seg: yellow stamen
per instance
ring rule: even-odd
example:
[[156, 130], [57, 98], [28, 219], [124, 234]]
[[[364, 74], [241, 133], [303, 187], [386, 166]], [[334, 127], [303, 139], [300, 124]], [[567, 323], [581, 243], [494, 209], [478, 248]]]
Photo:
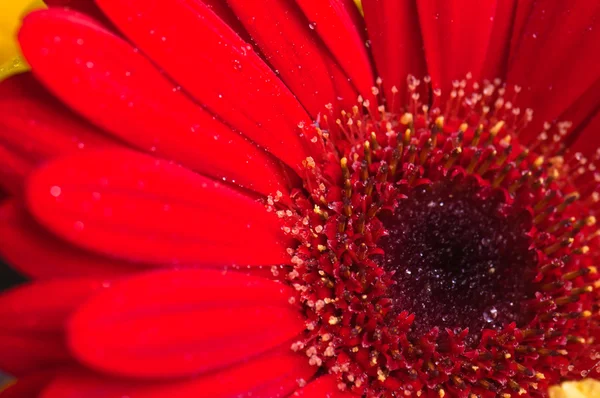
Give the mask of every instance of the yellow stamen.
[[24, 15], [36, 9], [45, 8], [45, 4], [40, 0], [13, 0], [9, 1], [4, 1], [0, 2], [0, 80], [15, 74], [27, 71], [29, 67], [21, 55], [18, 44], [16, 39], [16, 35], [21, 25], [21, 21]]
[[600, 381], [589, 379], [575, 382], [565, 382], [558, 386], [554, 386], [549, 389], [549, 394], [550, 398], [591, 398], [600, 397]]

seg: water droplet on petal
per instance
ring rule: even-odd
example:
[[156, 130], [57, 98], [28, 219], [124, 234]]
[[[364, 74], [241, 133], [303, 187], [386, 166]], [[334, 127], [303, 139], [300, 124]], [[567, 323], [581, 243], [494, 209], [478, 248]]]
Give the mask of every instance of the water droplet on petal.
[[57, 197], [61, 195], [62, 191], [62, 189], [58, 186], [52, 186], [50, 189], [50, 193], [53, 197]]

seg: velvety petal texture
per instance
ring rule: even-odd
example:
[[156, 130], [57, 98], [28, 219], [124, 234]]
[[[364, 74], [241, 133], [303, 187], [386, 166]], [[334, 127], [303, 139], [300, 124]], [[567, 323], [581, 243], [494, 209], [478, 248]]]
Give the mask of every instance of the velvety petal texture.
[[28, 283], [5, 292], [0, 297], [0, 361], [0, 369], [13, 375], [20, 377], [40, 371], [53, 369], [57, 366], [71, 365], [75, 362], [66, 347], [64, 331], [67, 320], [81, 303], [101, 290], [111, 286], [108, 280], [86, 279], [60, 279]]
[[[239, 131], [292, 167], [297, 167], [306, 156], [299, 134], [298, 123], [310, 121], [310, 117], [284, 84], [256, 53], [251, 45], [243, 40], [202, 2], [194, 0], [176, 0], [168, 3], [158, 0], [99, 0], [99, 5], [125, 34], [198, 101]], [[188, 37], [197, 37], [203, 39], [192, 41]], [[198, 79], [199, 74], [210, 78]]]
[[115, 277], [138, 271], [140, 267], [129, 262], [120, 261], [78, 248], [59, 238], [36, 222], [23, 205], [18, 203], [14, 200], [8, 200], [0, 206], [0, 241], [4, 244], [0, 245], [0, 255], [21, 273], [33, 279], [48, 279], [66, 277]]
[[[382, 78], [385, 92], [391, 107], [395, 110], [394, 104], [399, 107], [404, 101], [403, 96], [392, 103], [392, 87], [396, 87], [401, 96], [406, 90], [406, 80], [408, 73], [417, 76], [422, 76], [427, 73], [423, 48], [423, 41], [420, 31], [417, 7], [414, 1], [392, 0], [372, 0], [363, 2], [365, 20], [374, 58], [378, 76]], [[393, 14], [394, 18], [386, 17]]]
[[[600, 27], [597, 15], [600, 11], [600, 4], [591, 3], [589, 7], [575, 7], [573, 3], [563, 2], [554, 3], [549, 7], [547, 2], [533, 2], [530, 9], [520, 38], [516, 41], [511, 55], [507, 80], [523, 86], [520, 101], [535, 110], [535, 117], [532, 129], [534, 134], [539, 132], [544, 121], [555, 121], [590, 88], [596, 84], [600, 78], [600, 71], [595, 66], [600, 60], [597, 44], [600, 39]], [[597, 105], [599, 97], [595, 97], [585, 105]], [[574, 49], [576, 49], [576, 60], [574, 60]]]
[[93, 367], [107, 372], [130, 376], [152, 378], [167, 378], [193, 375], [247, 360], [290, 340], [304, 329], [304, 323], [298, 309], [289, 302], [295, 297], [292, 289], [276, 282], [231, 272], [192, 270], [146, 273], [114, 285], [111, 289], [97, 296], [80, 308], [69, 323], [69, 338], [71, 349], [78, 358]]
[[2, 371], [17, 377], [22, 377], [35, 372], [46, 370], [73, 363], [72, 356], [68, 353], [65, 343], [61, 336], [35, 336], [7, 333], [0, 332], [0, 350], [3, 354], [0, 358], [0, 368]]
[[459, 80], [464, 78], [471, 71], [475, 80], [479, 80], [486, 57], [488, 45], [493, 27], [494, 17], [496, 9], [496, 1], [483, 1], [459, 0], [450, 2], [443, 0], [424, 0], [416, 2], [424, 45], [428, 69], [434, 85], [440, 87], [446, 91], [450, 89], [452, 80]]
[[307, 364], [307, 360], [286, 350], [273, 351], [228, 368], [194, 377], [193, 379], [168, 382], [147, 382], [118, 380], [82, 372], [65, 372], [45, 389], [39, 398], [121, 398], [125, 396], [132, 398], [196, 398], [202, 396], [214, 398], [253, 397], [275, 398], [288, 396], [302, 381], [310, 379], [317, 369]]
[[49, 94], [45, 88], [29, 73], [23, 73], [0, 82], [0, 152], [4, 152], [6, 156], [0, 156], [0, 186], [15, 195], [21, 195], [23, 180], [33, 168], [47, 160], [62, 154], [93, 148], [117, 146], [116, 142], [77, 116]]
[[201, 176], [171, 162], [126, 150], [112, 150], [63, 157], [37, 170], [27, 181], [28, 208], [39, 222], [61, 237], [77, 245], [108, 255], [143, 263], [200, 266], [236, 264], [241, 265], [265, 265], [290, 261], [285, 251], [286, 245], [276, 215], [265, 211], [264, 205], [252, 198], [222, 184]]
[[179, 161], [204, 174], [234, 181], [239, 184], [266, 194], [285, 189], [275, 163], [266, 153], [220, 122], [199, 106], [195, 104], [133, 47], [85, 16], [58, 9], [54, 9], [29, 14], [19, 34], [24, 53], [39, 78], [72, 107], [100, 126], [122, 139], [144, 150]]
[[295, 94], [314, 119], [323, 109], [324, 104], [335, 102], [336, 94], [329, 70], [335, 67], [332, 59], [322, 44], [318, 42], [315, 33], [311, 32], [310, 23], [293, 2], [282, 0], [269, 0], [256, 3], [254, 7], [250, 7], [242, 0], [227, 0], [246, 28], [251, 34], [264, 54], [267, 60], [286, 84]]
[[315, 30], [357, 90], [363, 95], [367, 95], [373, 85], [374, 80], [372, 68], [366, 47], [365, 38], [361, 31], [363, 27], [361, 20], [356, 18], [358, 11], [352, 1], [340, 0], [295, 0], [301, 8], [309, 22], [309, 28]]
[[39, 335], [45, 333], [59, 334], [63, 331], [67, 320], [81, 302], [111, 285], [110, 280], [74, 278], [76, 279], [61, 279], [33, 282], [12, 289], [0, 295], [0, 330], [17, 334]]

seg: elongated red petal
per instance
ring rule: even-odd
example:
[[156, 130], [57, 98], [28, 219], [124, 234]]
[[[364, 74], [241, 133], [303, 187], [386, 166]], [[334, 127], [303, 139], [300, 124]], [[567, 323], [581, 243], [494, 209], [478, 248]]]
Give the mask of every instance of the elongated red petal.
[[28, 182], [27, 193], [29, 209], [42, 224], [63, 238], [77, 245], [109, 255], [152, 264], [195, 265], [263, 265], [289, 262], [289, 257], [285, 251], [286, 245], [276, 215], [267, 212], [262, 204], [228, 187], [166, 161], [126, 150], [111, 150], [63, 157], [33, 172]]
[[0, 331], [0, 367], [3, 371], [18, 377], [33, 372], [71, 363], [73, 360], [65, 346], [64, 341], [61, 335], [40, 337], [23, 335], [10, 334]]
[[142, 274], [114, 285], [111, 289], [97, 296], [81, 307], [71, 320], [69, 329], [70, 345], [74, 355], [89, 365], [109, 372], [127, 376], [168, 378], [198, 374], [245, 360], [290, 340], [304, 329], [304, 323], [297, 308], [288, 303], [294, 293], [290, 288], [272, 281], [229, 272], [197, 270], [165, 271]]
[[226, 0], [202, 0], [202, 2], [208, 6], [211, 10], [231, 28], [244, 40], [247, 42], [251, 42], [251, 38], [235, 14], [228, 5]]
[[591, 117], [576, 130], [577, 135], [574, 141], [570, 147], [573, 153], [580, 152], [587, 157], [591, 157], [595, 156], [600, 145], [600, 111], [599, 111]]
[[510, 50], [510, 45], [512, 37], [516, 10], [523, 1], [511, 0], [501, 0], [496, 2], [496, 7], [493, 18], [493, 25], [489, 40], [485, 62], [481, 73], [480, 78], [491, 80], [497, 78], [505, 79], [506, 75]]
[[[307, 360], [301, 356], [290, 352], [286, 350], [277, 350], [243, 363], [187, 380], [164, 383], [134, 382], [126, 382], [79, 372], [64, 373], [44, 391], [40, 398], [121, 398], [125, 396], [132, 398], [189, 398], [208, 397], [212, 398], [255, 397], [274, 398], [288, 396], [298, 385], [301, 380], [309, 380], [315, 372], [316, 368], [309, 366]], [[265, 390], [271, 388], [277, 390], [268, 396]]]
[[45, 370], [32, 373], [22, 376], [7, 388], [0, 391], [0, 398], [39, 398], [40, 393], [44, 390], [55, 377], [58, 370], [53, 369], [49, 370]]
[[416, 2], [425, 49], [428, 70], [434, 85], [446, 90], [450, 89], [452, 80], [462, 80], [470, 71], [475, 81], [479, 80], [486, 57], [496, 8], [496, 1], [459, 0], [450, 2], [443, 0], [421, 0]]
[[22, 187], [27, 175], [34, 167], [34, 165], [31, 161], [24, 159], [0, 143], [0, 192], [5, 193], [10, 193], [13, 195], [20, 195], [22, 192]]
[[509, 60], [511, 60], [517, 52], [523, 38], [525, 29], [527, 25], [530, 16], [534, 8], [535, 0], [518, 0], [514, 16], [510, 43]]
[[59, 334], [64, 331], [67, 320], [79, 305], [93, 295], [110, 286], [110, 281], [99, 279], [78, 279], [61, 279], [32, 282], [14, 288], [0, 294], [0, 331], [14, 333], [12, 334], [39, 335], [45, 333]]
[[510, 60], [508, 78], [509, 83], [522, 85], [523, 89], [519, 97], [519, 105], [533, 108], [535, 112], [533, 122], [530, 127], [530, 135], [539, 134], [543, 121], [555, 121], [563, 113], [600, 79], [600, 69], [592, 66], [600, 64], [600, 54], [597, 49], [600, 38], [600, 4], [596, 2], [590, 3], [589, 7], [575, 7], [570, 2], [534, 2], [523, 29], [523, 33]]
[[[234, 127], [292, 167], [297, 167], [306, 156], [297, 128], [298, 122], [311, 120], [293, 95], [254, 51], [250, 45], [244, 41], [202, 2], [191, 0], [178, 0], [167, 2], [159, 0], [99, 0], [98, 4], [121, 30], [197, 100]], [[190, 36], [200, 38], [190, 41]]]
[[38, 164], [61, 154], [92, 148], [116, 146], [117, 143], [77, 116], [54, 98], [36, 81], [30, 73], [23, 73], [0, 82], [0, 149], [7, 154], [0, 156], [0, 184], [5, 187], [10, 178], [1, 176], [8, 171], [13, 170], [13, 175], [18, 177], [14, 184], [9, 184], [12, 193], [19, 196], [25, 175]]
[[26, 19], [19, 35], [25, 56], [40, 79], [68, 104], [97, 124], [122, 139], [142, 149], [180, 162], [206, 175], [231, 180], [240, 185], [267, 195], [285, 189], [280, 169], [268, 155], [195, 104], [165, 77], [145, 58], [126, 42], [102, 28], [84, 16], [63, 10], [54, 9], [30, 14]]
[[293, 2], [282, 0], [267, 0], [255, 3], [249, 8], [246, 0], [227, 0], [242, 23], [252, 36], [270, 64], [278, 73], [281, 78], [314, 118], [323, 111], [326, 104], [336, 102], [336, 93], [330, 76], [334, 61], [327, 50], [309, 26], [309, 22], [299, 8]]
[[[313, 381], [303, 388], [297, 391], [293, 395], [294, 397], [313, 398], [334, 398], [355, 397], [356, 395], [340, 390], [338, 379], [335, 375], [325, 375], [327, 376], [322, 376]], [[344, 383], [341, 388], [345, 388]]]
[[21, 273], [33, 279], [43, 279], [69, 277], [116, 277], [129, 274], [140, 269], [139, 267], [130, 263], [105, 257], [83, 250], [60, 239], [38, 224], [24, 208], [14, 200], [8, 200], [0, 206], [0, 254], [4, 260]]
[[110, 22], [97, 6], [93, 0], [43, 0], [47, 5], [51, 7], [62, 7], [75, 10], [79, 12], [83, 13], [92, 17], [97, 21], [103, 23], [103, 24], [112, 28], [112, 24]]
[[362, 95], [367, 95], [374, 84], [374, 78], [368, 54], [366, 50], [365, 43], [357, 25], [353, 19], [353, 14], [356, 8], [351, 2], [340, 0], [296, 0], [311, 24], [312, 28], [317, 32], [340, 65], [349, 77], [354, 85]]
[[424, 76], [427, 72], [416, 4], [412, 1], [398, 0], [372, 0], [363, 2], [367, 30], [372, 48], [378, 75], [382, 78], [386, 96], [391, 107], [404, 104], [404, 97], [395, 100], [392, 105], [392, 96], [391, 89], [394, 85], [402, 95], [406, 92], [406, 83], [407, 75]]

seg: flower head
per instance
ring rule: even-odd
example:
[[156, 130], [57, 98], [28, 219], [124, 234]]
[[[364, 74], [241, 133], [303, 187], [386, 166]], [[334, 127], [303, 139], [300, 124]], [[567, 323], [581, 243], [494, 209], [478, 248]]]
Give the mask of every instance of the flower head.
[[[0, 183], [11, 196], [0, 208], [2, 256], [33, 281], [0, 296], [3, 344], [18, 353], [0, 361], [0, 366], [21, 378], [8, 392], [27, 388], [47, 398], [93, 397], [239, 396], [488, 397], [547, 396], [551, 385], [587, 377], [598, 378], [600, 323], [597, 262], [598, 153], [591, 133], [596, 124], [596, 75], [586, 63], [568, 63], [558, 72], [535, 69], [534, 57], [549, 63], [569, 58], [572, 37], [593, 54], [595, 16], [574, 6], [466, 1], [467, 13], [456, 5], [437, 2], [364, 1], [364, 20], [351, 1], [218, 1], [98, 0], [100, 10], [86, 5], [84, 14], [61, 7], [29, 14], [18, 36], [34, 75], [17, 76], [0, 84], [0, 99], [12, 107], [0, 115], [0, 148], [5, 154]], [[549, 18], [572, 36], [551, 41]]]

